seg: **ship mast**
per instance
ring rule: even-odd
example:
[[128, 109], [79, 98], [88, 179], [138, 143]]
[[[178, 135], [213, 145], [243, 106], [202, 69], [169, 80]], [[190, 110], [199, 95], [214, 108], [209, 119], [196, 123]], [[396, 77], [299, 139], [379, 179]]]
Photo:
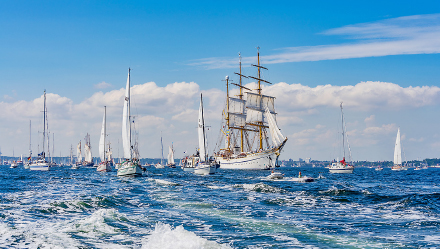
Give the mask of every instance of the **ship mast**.
[[30, 129], [29, 128], [30, 133], [29, 131], [30, 137], [29, 136], [30, 143], [29, 147], [30, 159], [27, 161], [30, 161], [32, 156], [31, 141], [31, 119], [30, 122], [30, 127], [29, 125]]
[[130, 160], [132, 160], [132, 150], [133, 148], [131, 143], [132, 141], [131, 123], [131, 115], [130, 106], [131, 102], [130, 87], [130, 74], [131, 68], [129, 68], [128, 71], [128, 96], [127, 100], [128, 104], [127, 108], [128, 113], [129, 129], [129, 136], [130, 154]]
[[42, 157], [45, 158], [44, 152], [45, 144], [45, 140], [46, 132], [45, 134], [46, 128], [46, 88], [44, 91], [44, 100], [43, 117], [43, 144], [42, 149], [43, 147]]
[[227, 100], [226, 105], [227, 109], [226, 114], [226, 123], [228, 128], [226, 132], [227, 144], [227, 149], [230, 150], [230, 134], [231, 134], [230, 130], [229, 107], [229, 76], [226, 76], [225, 78], [226, 84]]
[[[242, 87], [242, 77], [241, 64], [241, 60], [242, 58], [240, 52], [239, 54], [239, 68], [240, 72], [239, 83], [240, 85], [239, 90], [240, 92], [239, 97], [242, 101], [243, 98]], [[240, 134], [241, 148], [241, 152], [245, 151], [244, 150], [243, 132], [243, 131], [244, 130], [240, 129]]]
[[341, 121], [342, 128], [342, 136], [343, 152], [343, 158], [345, 161], [345, 138], [344, 123], [343, 111], [342, 102], [340, 104], [341, 114], [342, 123]]
[[105, 144], [106, 132], [106, 106], [104, 106], [105, 110], [104, 108], [104, 118], [105, 116], [104, 123], [105, 123], [104, 128], [104, 136], [103, 140], [104, 138], [103, 143], [104, 145], [103, 158], [105, 162], [107, 161], [106, 154]]
[[[262, 90], [261, 86], [261, 82], [266, 82], [264, 83], [273, 84], [265, 80], [261, 79], [261, 69], [263, 69], [268, 70], [268, 69], [260, 65], [260, 61], [259, 52], [260, 47], [257, 47], [257, 65], [251, 65], [257, 67], [258, 71], [258, 78], [257, 78], [250, 76], [249, 77], [254, 79], [258, 81], [258, 89], [255, 89], [258, 91], [258, 95], [260, 95], [260, 105], [259, 107], [261, 110], [262, 106], [262, 96], [261, 92]], [[263, 128], [265, 127], [263, 122], [261, 121], [260, 121], [258, 126], [260, 147], [261, 151], [263, 148]]]

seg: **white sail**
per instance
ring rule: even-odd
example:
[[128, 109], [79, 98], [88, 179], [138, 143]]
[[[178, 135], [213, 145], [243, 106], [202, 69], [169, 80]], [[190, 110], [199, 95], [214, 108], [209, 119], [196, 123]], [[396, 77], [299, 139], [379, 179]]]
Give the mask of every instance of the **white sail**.
[[110, 147], [110, 142], [108, 145], [108, 148], [105, 154], [106, 154], [107, 161], [111, 162], [112, 161], [113, 161], [112, 155], [112, 151]]
[[85, 143], [84, 148], [84, 161], [88, 162], [92, 162], [92, 156], [91, 149], [89, 145], [90, 144]]
[[203, 106], [202, 96], [201, 94], [200, 109], [199, 107], [198, 126], [198, 131], [199, 149], [199, 153], [200, 161], [202, 162], [206, 161], [206, 153], [205, 142], [204, 125]]
[[264, 121], [263, 118], [263, 112], [261, 110], [251, 109], [247, 109], [246, 122], [247, 123], [259, 123]]
[[397, 165], [401, 165], [402, 163], [401, 154], [401, 150], [400, 133], [400, 128], [398, 128], [398, 130], [396, 140], [394, 152], [394, 164]]
[[271, 113], [275, 113], [274, 102], [275, 97], [263, 95], [249, 92], [248, 91], [246, 97], [247, 95], [246, 107], [249, 108], [257, 110], [264, 111], [267, 107]]
[[77, 146], [77, 162], [81, 162], [82, 161], [81, 148], [81, 140]]
[[285, 139], [277, 125], [275, 120], [273, 116], [274, 115], [270, 113], [269, 108], [266, 107], [266, 110], [265, 115], [268, 122], [270, 134], [273, 142], [275, 146], [276, 147], [282, 144]]
[[172, 164], [176, 163], [174, 161], [174, 154], [173, 149], [170, 145], [169, 147], [168, 160], [168, 164]]
[[229, 126], [232, 127], [244, 127], [246, 124], [246, 115], [242, 114], [229, 113]]
[[130, 122], [129, 118], [130, 98], [130, 72], [128, 75], [126, 87], [123, 110], [122, 129], [122, 142], [123, 146], [124, 158], [129, 159], [131, 159], [130, 138]]
[[105, 132], [106, 122], [106, 112], [104, 112], [102, 124], [101, 133], [99, 143], [99, 155], [102, 162], [106, 160], [105, 155], [105, 136], [106, 130]]
[[246, 111], [245, 110], [246, 101], [241, 99], [229, 97], [229, 112], [231, 113], [242, 114]]

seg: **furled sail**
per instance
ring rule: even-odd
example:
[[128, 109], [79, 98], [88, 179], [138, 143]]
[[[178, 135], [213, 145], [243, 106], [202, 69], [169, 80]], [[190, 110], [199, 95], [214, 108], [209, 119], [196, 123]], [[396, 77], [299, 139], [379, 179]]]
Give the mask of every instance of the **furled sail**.
[[131, 159], [130, 137], [130, 124], [129, 111], [130, 105], [129, 107], [130, 101], [130, 72], [128, 75], [125, 94], [123, 110], [122, 129], [122, 142], [123, 146], [124, 158], [129, 159]]
[[168, 160], [168, 164], [172, 164], [176, 163], [174, 161], [174, 154], [173, 149], [170, 145], [169, 147]]
[[402, 164], [401, 153], [401, 149], [400, 132], [400, 128], [398, 128], [398, 130], [396, 140], [394, 152], [394, 164], [396, 165], [400, 165]]
[[265, 115], [269, 126], [270, 136], [271, 134], [272, 141], [275, 146], [276, 147], [280, 145], [284, 142], [285, 138], [282, 134], [280, 130], [277, 125], [275, 120], [273, 114], [270, 112], [268, 107], [266, 107]]
[[106, 120], [106, 112], [104, 112], [102, 124], [100, 140], [99, 141], [99, 155], [102, 162], [106, 160], [105, 155], [105, 136], [106, 130], [105, 132]]
[[206, 154], [205, 143], [204, 124], [203, 107], [202, 94], [200, 103], [198, 121], [198, 131], [199, 149], [199, 153], [200, 161], [204, 162], [205, 160], [206, 162]]

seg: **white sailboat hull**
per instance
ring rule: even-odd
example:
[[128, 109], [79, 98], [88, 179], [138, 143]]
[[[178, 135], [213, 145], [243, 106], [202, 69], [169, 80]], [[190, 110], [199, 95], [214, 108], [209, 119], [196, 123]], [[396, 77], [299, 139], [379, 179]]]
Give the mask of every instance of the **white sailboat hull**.
[[110, 172], [112, 170], [110, 164], [107, 162], [103, 163], [100, 163], [97, 168], [97, 171], [102, 172]]
[[142, 170], [139, 164], [138, 163], [134, 163], [130, 161], [126, 161], [119, 167], [117, 172], [117, 176], [142, 176]]
[[201, 175], [214, 174], [216, 170], [216, 165], [214, 164], [210, 165], [210, 164], [203, 163], [199, 163], [194, 169], [194, 173], [197, 174]]
[[50, 166], [48, 162], [36, 162], [38, 163], [34, 163], [30, 164], [30, 170], [43, 171], [48, 171], [50, 170]]
[[329, 168], [329, 172], [332, 173], [353, 173], [353, 168], [341, 168], [335, 169]]
[[332, 163], [332, 165], [330, 165], [329, 170], [330, 173], [353, 173], [353, 171], [354, 167], [350, 165], [345, 165], [339, 162], [337, 163]]
[[395, 165], [390, 169], [394, 171], [400, 171], [409, 169], [407, 167], [398, 165]]
[[220, 168], [225, 169], [229, 169], [252, 170], [267, 170], [275, 167], [276, 161], [276, 151], [268, 151], [270, 152], [265, 152], [250, 154], [245, 155], [247, 156], [236, 158], [232, 158], [216, 157], [216, 161], [220, 163]]

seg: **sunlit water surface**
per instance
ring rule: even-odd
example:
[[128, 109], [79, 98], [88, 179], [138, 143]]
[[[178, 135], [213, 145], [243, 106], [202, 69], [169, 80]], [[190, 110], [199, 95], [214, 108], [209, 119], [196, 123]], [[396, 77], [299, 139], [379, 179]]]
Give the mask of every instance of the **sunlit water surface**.
[[[219, 170], [215, 175], [199, 176], [177, 169], [162, 169], [148, 168], [143, 177], [131, 178], [116, 177], [116, 172], [100, 173], [93, 168], [81, 168], [75, 171], [67, 167], [57, 167], [48, 172], [35, 172], [21, 168], [11, 169], [6, 166], [0, 166], [0, 247], [5, 248], [422, 248], [440, 248], [440, 169], [413, 170], [394, 172], [387, 168], [382, 171], [365, 168], [356, 168], [353, 174], [329, 174], [326, 168], [280, 168], [279, 171], [285, 174], [287, 180], [271, 181], [264, 179], [271, 172], [265, 171], [233, 171]], [[299, 183], [291, 180], [301, 171], [305, 175], [317, 178], [314, 183]]]

